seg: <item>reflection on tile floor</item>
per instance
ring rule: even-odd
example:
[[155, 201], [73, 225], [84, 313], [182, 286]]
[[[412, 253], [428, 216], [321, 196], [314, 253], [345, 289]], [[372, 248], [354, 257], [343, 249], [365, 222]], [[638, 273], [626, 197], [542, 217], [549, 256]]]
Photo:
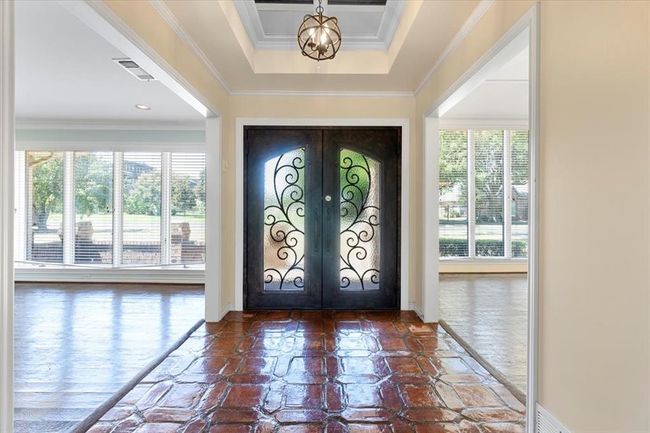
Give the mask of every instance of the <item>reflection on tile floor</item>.
[[202, 326], [91, 429], [90, 433], [127, 432], [145, 433], [298, 432], [434, 432], [483, 433], [524, 431], [524, 407], [439, 327], [422, 323], [413, 312], [284, 312], [230, 313], [219, 323]]
[[87, 416], [139, 372], [146, 364], [166, 350], [195, 324], [204, 314], [203, 286], [124, 284], [18, 283], [15, 290], [15, 428], [15, 433], [51, 433], [67, 431]]
[[500, 372], [523, 393], [526, 389], [527, 375], [527, 290], [527, 274], [440, 274], [441, 298], [441, 318], [482, 357]]

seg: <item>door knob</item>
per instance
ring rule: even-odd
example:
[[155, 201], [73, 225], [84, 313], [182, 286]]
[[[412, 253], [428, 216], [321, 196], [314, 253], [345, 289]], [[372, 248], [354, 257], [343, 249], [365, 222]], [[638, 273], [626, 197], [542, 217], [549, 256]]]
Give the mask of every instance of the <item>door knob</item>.
[[324, 198], [326, 202], [330, 202], [332, 199], [333, 198], [329, 195], [326, 195]]

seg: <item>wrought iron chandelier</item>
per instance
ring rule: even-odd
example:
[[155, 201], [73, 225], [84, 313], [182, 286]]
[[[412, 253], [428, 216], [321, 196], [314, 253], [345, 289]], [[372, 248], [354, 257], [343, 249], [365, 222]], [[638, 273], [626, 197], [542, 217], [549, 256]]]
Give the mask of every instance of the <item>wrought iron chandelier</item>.
[[297, 38], [302, 54], [317, 61], [333, 59], [341, 46], [341, 33], [336, 17], [330, 17], [323, 15], [324, 9], [322, 6], [322, 0], [319, 0], [314, 14], [305, 16], [299, 28]]

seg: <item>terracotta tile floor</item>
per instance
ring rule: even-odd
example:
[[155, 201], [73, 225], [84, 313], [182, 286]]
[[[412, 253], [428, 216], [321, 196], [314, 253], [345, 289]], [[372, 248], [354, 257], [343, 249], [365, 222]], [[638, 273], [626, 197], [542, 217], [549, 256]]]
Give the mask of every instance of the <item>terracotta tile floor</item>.
[[302, 432], [404, 432], [435, 433], [446, 432], [467, 433], [524, 432], [524, 407], [483, 369], [447, 334], [438, 326], [423, 324], [412, 312], [259, 312], [255, 313], [230, 313], [219, 323], [202, 326], [92, 428], [90, 433], [127, 432], [145, 433]]

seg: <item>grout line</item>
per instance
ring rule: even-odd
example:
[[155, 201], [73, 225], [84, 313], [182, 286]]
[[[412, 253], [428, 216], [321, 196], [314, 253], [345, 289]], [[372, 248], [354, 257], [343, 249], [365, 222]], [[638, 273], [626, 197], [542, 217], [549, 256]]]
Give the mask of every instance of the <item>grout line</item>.
[[82, 421], [71, 428], [65, 433], [82, 433], [86, 432], [96, 423], [126, 395], [159, 365], [173, 352], [181, 346], [205, 321], [201, 319], [184, 334], [167, 350], [149, 363], [128, 382], [123, 386]]
[[506, 377], [506, 376], [493, 366], [482, 356], [472, 348], [470, 344], [451, 328], [450, 325], [443, 320], [440, 320], [439, 323], [443, 329], [457, 341], [475, 360], [512, 393], [514, 397], [518, 400], [525, 406], [526, 404], [526, 394], [523, 392], [509, 380]]

